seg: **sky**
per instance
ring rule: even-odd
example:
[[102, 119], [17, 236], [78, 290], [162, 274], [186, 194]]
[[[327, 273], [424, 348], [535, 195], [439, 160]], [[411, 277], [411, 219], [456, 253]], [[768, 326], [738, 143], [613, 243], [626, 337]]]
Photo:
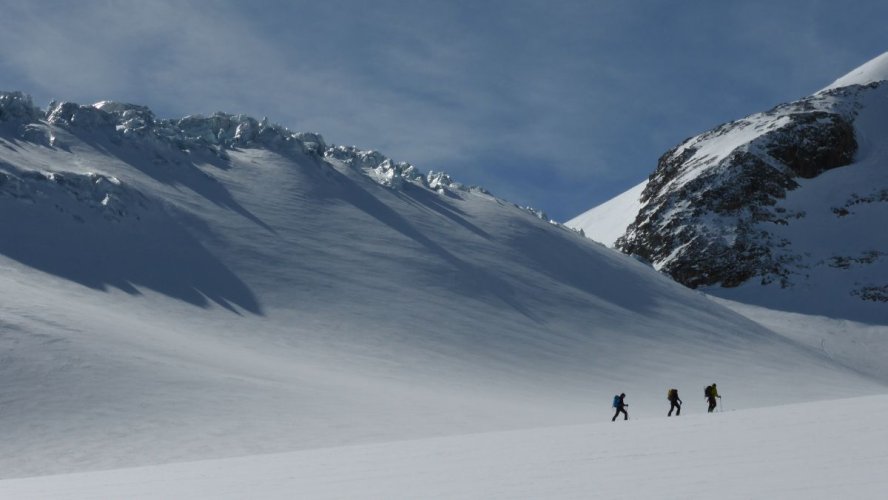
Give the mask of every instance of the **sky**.
[[599, 1], [365, 1], [361, 0], [267, 1], [0, 1], [0, 89], [28, 92], [41, 107], [53, 99], [90, 103], [108, 99], [147, 105], [164, 118], [223, 111], [267, 118], [297, 131], [320, 132], [327, 142], [377, 150], [397, 161], [409, 161], [423, 171], [448, 171], [459, 182], [483, 186], [504, 199], [541, 209], [562, 222], [632, 187], [651, 174], [660, 155], [684, 139], [722, 123], [813, 93], [847, 72], [888, 49], [888, 3], [881, 1], [756, 1], [732, 2], [647, 0]]

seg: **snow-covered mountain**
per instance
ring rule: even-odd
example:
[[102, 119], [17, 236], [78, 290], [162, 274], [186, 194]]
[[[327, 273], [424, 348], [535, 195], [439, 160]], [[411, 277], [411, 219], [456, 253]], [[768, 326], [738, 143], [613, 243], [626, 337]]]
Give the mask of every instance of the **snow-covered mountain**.
[[648, 180], [624, 194], [569, 221], [567, 225], [630, 254], [638, 254], [681, 283], [727, 297], [807, 313], [885, 323], [888, 319], [888, 231], [883, 230], [888, 208], [888, 52], [854, 70], [813, 95], [720, 126], [686, 140], [663, 155]]
[[[478, 189], [462, 186], [443, 174], [426, 174], [374, 152], [327, 144], [318, 134], [295, 133], [266, 121], [227, 113], [162, 121], [146, 107], [109, 102], [87, 106], [57, 102], [40, 111], [21, 93], [1, 93], [0, 100], [0, 428], [4, 429], [0, 474], [7, 477], [168, 462], [608, 419], [611, 395], [622, 390], [630, 395], [633, 418], [661, 417], [665, 391], [670, 385], [699, 396], [704, 385], [717, 380], [735, 409], [885, 392], [885, 385], [829, 360], [822, 352], [784, 338], [638, 262]], [[688, 404], [685, 414], [702, 413], [701, 404]]]

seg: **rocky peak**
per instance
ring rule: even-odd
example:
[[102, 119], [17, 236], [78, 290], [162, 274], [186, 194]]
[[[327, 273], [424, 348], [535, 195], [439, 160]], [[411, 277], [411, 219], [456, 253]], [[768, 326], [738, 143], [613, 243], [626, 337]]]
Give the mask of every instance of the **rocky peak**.
[[641, 256], [678, 281], [690, 287], [714, 285], [734, 287], [756, 277], [763, 283], [779, 282], [782, 286], [791, 286], [796, 275], [805, 274], [806, 250], [795, 246], [780, 228], [807, 216], [804, 211], [782, 206], [787, 193], [799, 188], [802, 179], [814, 179], [825, 172], [854, 163], [859, 148], [854, 121], [863, 103], [872, 93], [886, 93], [886, 82], [837, 88], [828, 88], [811, 96], [723, 125], [685, 141], [662, 156], [641, 195], [642, 207], [624, 235], [617, 240], [616, 247], [625, 252]]

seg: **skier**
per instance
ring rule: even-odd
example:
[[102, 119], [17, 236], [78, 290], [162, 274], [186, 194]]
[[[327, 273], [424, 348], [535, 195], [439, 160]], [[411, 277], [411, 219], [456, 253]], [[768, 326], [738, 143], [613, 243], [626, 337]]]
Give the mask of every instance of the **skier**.
[[714, 382], [712, 385], [707, 387], [705, 391], [705, 395], [708, 402], [708, 412], [711, 413], [713, 412], [717, 405], [716, 398], [722, 398], [718, 393], [716, 384]]
[[624, 420], [628, 420], [628, 414], [625, 409], [628, 405], [624, 402], [625, 394], [626, 393], [622, 393], [618, 396], [614, 396], [613, 406], [616, 410], [615, 414], [612, 419], [612, 422], [616, 420], [621, 411], [624, 415]]
[[667, 398], [671, 405], [667, 416], [671, 417], [673, 410], [677, 410], [676, 412], [676, 416], [680, 416], [681, 406], [682, 402], [678, 395], [678, 390], [673, 388], [668, 391]]

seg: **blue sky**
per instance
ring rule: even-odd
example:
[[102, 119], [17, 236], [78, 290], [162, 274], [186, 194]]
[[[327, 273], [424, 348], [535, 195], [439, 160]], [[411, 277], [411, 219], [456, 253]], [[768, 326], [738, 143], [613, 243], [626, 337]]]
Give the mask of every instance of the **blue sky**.
[[0, 1], [0, 89], [28, 91], [41, 106], [53, 98], [86, 103], [109, 99], [145, 104], [163, 118], [219, 111], [265, 116], [294, 130], [321, 132], [328, 142], [378, 150], [397, 160], [411, 161], [422, 170], [445, 170], [461, 182], [481, 185], [508, 200], [541, 208], [563, 221], [637, 184], [655, 168], [658, 156], [685, 138], [727, 121], [812, 93], [862, 63], [888, 50], [888, 2], [783, 1], [779, 2], [643, 1], [360, 1], [266, 2], [86, 1]]

